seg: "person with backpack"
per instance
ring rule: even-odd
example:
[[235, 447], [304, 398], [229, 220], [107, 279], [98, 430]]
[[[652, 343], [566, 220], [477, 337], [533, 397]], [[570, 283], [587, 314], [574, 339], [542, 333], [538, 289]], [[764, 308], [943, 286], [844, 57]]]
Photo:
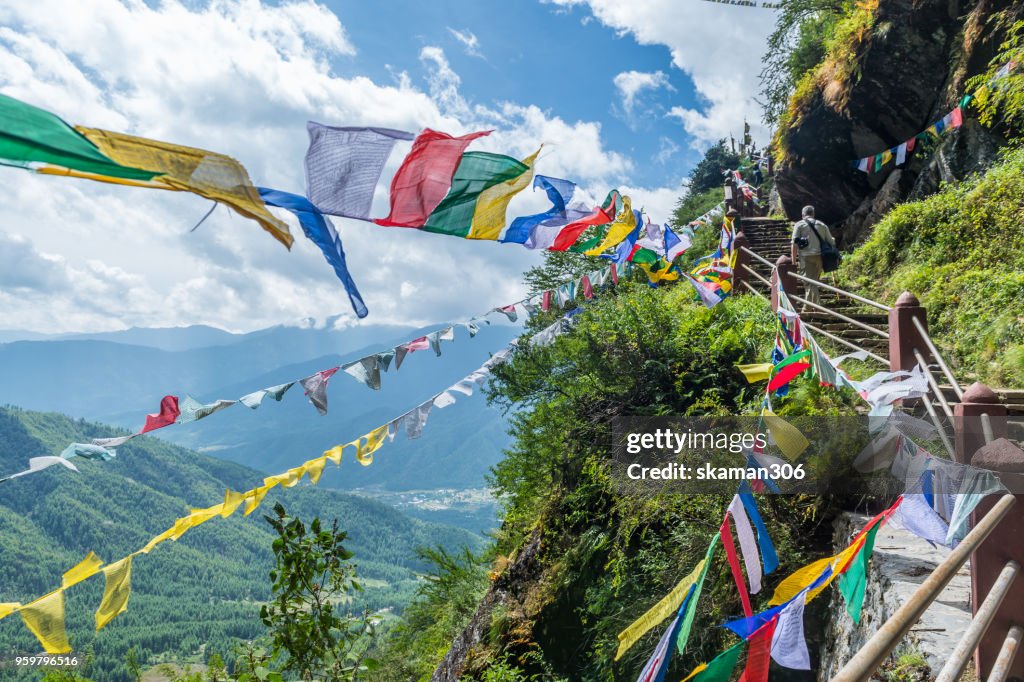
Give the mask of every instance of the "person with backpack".
[[[802, 209], [802, 219], [793, 226], [791, 253], [793, 261], [799, 263], [800, 275], [817, 280], [821, 277], [823, 271], [830, 272], [838, 268], [839, 256], [835, 241], [826, 224], [815, 219], [815, 208], [809, 204]], [[813, 303], [819, 303], [819, 288], [816, 284], [805, 282], [806, 300]]]

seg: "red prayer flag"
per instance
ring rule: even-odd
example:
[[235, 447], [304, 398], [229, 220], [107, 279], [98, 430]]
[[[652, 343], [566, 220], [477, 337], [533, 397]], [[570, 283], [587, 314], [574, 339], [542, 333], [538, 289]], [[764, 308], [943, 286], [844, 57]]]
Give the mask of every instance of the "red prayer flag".
[[748, 649], [745, 668], [738, 682], [767, 682], [770, 664], [771, 646], [774, 632], [780, 616], [777, 615], [754, 632], [748, 640]]
[[769, 393], [774, 391], [784, 386], [797, 376], [811, 367], [810, 363], [798, 362], [793, 362], [779, 370], [772, 378], [767, 389]]
[[610, 270], [611, 277], [613, 284], [618, 284], [618, 277], [616, 265], [615, 263], [611, 263]]
[[740, 567], [736, 550], [732, 537], [731, 526], [727, 512], [720, 527], [720, 533], [721, 539], [731, 571], [738, 589], [745, 617], [751, 617], [753, 613]]
[[431, 213], [445, 197], [451, 187], [452, 179], [464, 150], [475, 139], [490, 134], [491, 131], [482, 131], [456, 137], [427, 128], [416, 137], [409, 152], [392, 180], [390, 194], [391, 211], [389, 217], [373, 220], [377, 225], [403, 227], [422, 227]]
[[581, 281], [583, 293], [585, 299], [589, 300], [593, 298], [594, 294], [592, 285], [588, 275], [584, 275]]
[[145, 424], [139, 433], [146, 433], [166, 426], [174, 423], [180, 415], [180, 411], [177, 397], [169, 395], [163, 398], [160, 403], [160, 410], [158, 414], [150, 414], [146, 416]]
[[959, 105], [951, 111], [950, 116], [950, 127], [957, 128], [961, 126], [963, 122], [962, 113], [962, 109]]
[[541, 304], [542, 310], [546, 312], [550, 309], [551, 305], [552, 291], [548, 290], [543, 292]]
[[578, 221], [566, 225], [558, 234], [549, 250], [554, 251], [567, 251], [589, 227], [613, 222], [615, 216], [607, 213], [604, 208], [598, 207], [592, 214]]

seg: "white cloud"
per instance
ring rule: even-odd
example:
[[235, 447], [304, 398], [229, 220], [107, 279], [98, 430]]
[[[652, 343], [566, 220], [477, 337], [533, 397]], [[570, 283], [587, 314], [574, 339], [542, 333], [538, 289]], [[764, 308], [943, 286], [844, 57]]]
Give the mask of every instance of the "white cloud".
[[670, 84], [668, 76], [660, 70], [653, 72], [642, 72], [634, 70], [618, 73], [613, 79], [613, 83], [622, 99], [623, 108], [627, 115], [633, 115], [637, 96], [645, 90], [657, 90], [663, 88], [672, 91], [676, 90]]
[[[626, 179], [633, 167], [629, 159], [604, 147], [599, 122], [565, 120], [530, 104], [500, 103], [487, 107], [467, 101], [459, 91], [459, 79], [439, 47], [424, 48], [420, 56], [429, 73], [425, 92], [403, 71], [384, 85], [362, 76], [341, 77], [332, 72], [331, 62], [348, 60], [357, 50], [337, 16], [312, 0], [270, 7], [254, 0], [213, 0], [207, 6], [168, 0], [157, 5], [113, 0], [9, 0], [0, 3], [0, 92], [52, 110], [68, 120], [221, 151], [242, 160], [258, 184], [301, 192], [307, 118], [338, 125], [375, 125], [415, 131], [427, 126], [455, 134], [492, 127], [496, 131], [474, 147], [523, 156], [548, 142], [537, 171], [577, 180], [599, 195]], [[195, 233], [188, 232], [211, 204], [190, 194], [154, 191], [36, 175], [10, 168], [0, 170], [0, 233], [8, 236], [0, 246], [0, 326], [50, 332], [207, 323], [236, 331], [351, 312], [346, 296], [316, 247], [300, 237], [289, 254], [252, 222], [220, 207]], [[352, 271], [372, 313], [365, 323], [424, 323], [467, 316], [518, 298], [523, 292], [521, 274], [539, 255], [519, 248], [336, 219]], [[387, 212], [388, 179], [408, 146], [405, 142], [393, 154], [375, 196], [374, 215]], [[545, 204], [543, 195], [525, 191], [512, 206], [538, 209]]]
[[463, 31], [448, 27], [449, 32], [458, 42], [462, 44], [467, 55], [480, 58], [485, 58], [480, 49], [479, 38], [472, 32], [467, 29]]
[[767, 141], [768, 131], [758, 123], [761, 119], [761, 108], [754, 99], [759, 89], [760, 60], [768, 36], [774, 23], [774, 14], [767, 10], [705, 2], [672, 0], [548, 0], [554, 4], [569, 7], [586, 3], [597, 19], [624, 35], [631, 35], [641, 45], [665, 45], [670, 49], [674, 65], [690, 76], [701, 99], [700, 106], [695, 108], [676, 107], [670, 112], [693, 138], [692, 146], [702, 148], [741, 129], [744, 119], [750, 120], [756, 139]]
[[679, 145], [674, 142], [671, 138], [663, 136], [659, 138], [659, 150], [654, 159], [660, 164], [664, 164], [681, 149]]

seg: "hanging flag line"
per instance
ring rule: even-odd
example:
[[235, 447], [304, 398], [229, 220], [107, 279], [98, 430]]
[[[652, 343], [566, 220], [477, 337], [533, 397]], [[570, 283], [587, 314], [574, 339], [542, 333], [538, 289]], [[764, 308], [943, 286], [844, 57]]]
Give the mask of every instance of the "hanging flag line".
[[206, 508], [194, 509], [187, 515], [177, 519], [171, 527], [151, 539], [140, 549], [113, 563], [104, 565], [101, 559], [91, 551], [82, 562], [65, 572], [59, 588], [29, 603], [0, 603], [0, 619], [17, 612], [21, 615], [25, 626], [37, 637], [45, 652], [53, 654], [67, 653], [72, 650], [66, 634], [64, 614], [64, 590], [102, 571], [106, 580], [106, 587], [96, 614], [97, 632], [126, 609], [131, 590], [130, 581], [132, 559], [141, 554], [148, 554], [153, 548], [167, 540], [177, 540], [188, 531], [216, 517], [227, 518], [245, 504], [243, 513], [247, 516], [257, 509], [269, 491], [277, 486], [294, 487], [306, 476], [314, 486], [318, 483], [328, 461], [340, 466], [345, 448], [353, 448], [358, 462], [365, 467], [372, 464], [375, 452], [387, 442], [391, 442], [403, 427], [409, 439], [419, 438], [433, 408], [443, 409], [456, 402], [454, 394], [469, 396], [487, 380], [493, 368], [505, 362], [520, 345], [543, 346], [552, 343], [554, 338], [570, 328], [575, 311], [570, 311], [556, 320], [553, 324], [530, 337], [519, 337], [465, 377], [406, 412], [352, 441], [324, 451], [322, 455], [279, 474], [266, 477], [261, 485], [244, 492], [226, 490], [223, 502]]
[[[878, 172], [894, 158], [896, 167], [904, 164], [909, 154], [913, 152], [919, 142], [926, 142], [934, 137], [939, 137], [947, 130], [957, 129], [962, 126], [964, 111], [974, 98], [973, 94], [967, 94], [962, 97], [957, 106], [945, 115], [914, 136], [896, 146], [873, 155], [852, 161], [853, 168], [866, 173]], [[1019, 65], [1016, 61], [1010, 61], [999, 68], [993, 77], [982, 87], [990, 87], [1016, 70]]]
[[381, 372], [388, 372], [393, 359], [397, 372], [407, 354], [430, 348], [441, 356], [441, 341], [455, 341], [454, 327], [466, 327], [471, 338], [475, 337], [482, 324], [492, 324], [486, 317], [495, 313], [503, 314], [512, 322], [517, 321], [520, 307], [529, 319], [540, 308], [547, 312], [554, 301], [560, 308], [582, 296], [588, 301], [594, 296], [595, 289], [618, 281], [616, 266], [612, 263], [558, 287], [472, 317], [466, 321], [451, 323], [440, 329], [387, 350], [374, 353], [348, 363], [320, 370], [309, 376], [258, 390], [233, 400], [223, 399], [204, 404], [187, 395], [182, 399], [173, 395], [163, 396], [158, 413], [147, 415], [143, 426], [136, 432], [122, 436], [92, 439], [91, 444], [72, 443], [59, 455], [30, 458], [28, 470], [0, 478], [0, 482], [41, 471], [51, 466], [60, 465], [78, 472], [70, 458], [79, 457], [96, 461], [108, 461], [116, 456], [116, 448], [139, 436], [173, 424], [184, 424], [199, 420], [238, 404], [255, 410], [269, 397], [280, 403], [287, 391], [297, 384], [303, 388], [311, 403], [323, 416], [328, 410], [327, 389], [331, 378], [340, 370], [364, 385], [376, 390], [381, 388]]

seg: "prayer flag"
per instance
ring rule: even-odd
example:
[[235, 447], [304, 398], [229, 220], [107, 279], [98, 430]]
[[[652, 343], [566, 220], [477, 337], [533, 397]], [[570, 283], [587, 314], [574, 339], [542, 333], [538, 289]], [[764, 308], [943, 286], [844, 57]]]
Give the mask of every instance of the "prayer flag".
[[105, 589], [100, 605], [96, 613], [96, 629], [100, 630], [118, 615], [126, 610], [131, 591], [131, 567], [132, 555], [103, 568], [106, 580]]
[[731, 527], [728, 512], [724, 517], [719, 532], [726, 555], [728, 564], [739, 593], [741, 603], [745, 616], [750, 617], [753, 613], [749, 599], [733, 541], [731, 531]]
[[758, 631], [754, 633], [748, 641], [749, 645], [745, 669], [738, 682], [767, 682], [770, 664], [770, 651], [775, 629], [778, 622], [778, 616], [763, 625]]
[[321, 415], [327, 414], [327, 396], [326, 392], [329, 379], [338, 371], [338, 367], [319, 371], [312, 375], [300, 380], [300, 383], [303, 387], [306, 395]]
[[98, 445], [92, 444], [72, 443], [61, 452], [60, 457], [66, 459], [73, 457], [81, 457], [85, 459], [103, 461], [108, 461], [116, 456], [115, 451]]
[[376, 224], [384, 226], [408, 227], [421, 228], [445, 197], [453, 183], [453, 176], [466, 147], [475, 139], [490, 134], [490, 130], [473, 133], [460, 137], [455, 137], [427, 128], [416, 137], [409, 152], [392, 180], [390, 194], [391, 211], [387, 218], [373, 220]]
[[588, 228], [612, 223], [620, 210], [623, 199], [617, 190], [611, 190], [602, 205], [595, 208], [593, 212], [562, 227], [548, 249], [554, 251], [567, 251], [575, 244], [578, 239]]
[[629, 197], [624, 197], [622, 209], [610, 226], [602, 242], [597, 246], [586, 251], [584, 255], [595, 256], [603, 252], [608, 248], [616, 246], [637, 230], [640, 222], [631, 206], [631, 201]]
[[706, 551], [703, 567], [700, 573], [693, 592], [684, 603], [686, 606], [682, 624], [676, 640], [677, 648], [680, 654], [684, 653], [696, 614], [696, 608], [701, 595], [706, 576], [711, 565], [718, 540], [718, 536], [713, 536]]
[[[551, 208], [542, 213], [515, 218], [509, 227], [501, 241], [505, 243], [514, 243], [525, 244], [535, 229], [542, 224], [549, 222], [557, 222], [561, 219], [567, 222], [567, 208], [577, 188], [576, 184], [570, 181], [542, 175], [535, 175], [533, 185], [534, 189], [543, 188], [552, 204]], [[549, 244], [539, 248], [546, 248]]]
[[742, 481], [739, 486], [739, 491], [738, 495], [748, 515], [753, 522], [756, 529], [758, 542], [763, 563], [764, 573], [770, 575], [778, 566], [777, 554], [766, 527], [758, 511], [756, 503], [747, 481]]
[[102, 153], [94, 144], [54, 114], [7, 96], [0, 94], [0, 163], [29, 168], [35, 164], [48, 164], [80, 172], [130, 180], [149, 181], [160, 173], [121, 165]]
[[685, 577], [662, 599], [628, 627], [618, 634], [619, 646], [615, 657], [616, 661], [645, 634], [672, 613], [678, 610], [683, 603], [693, 586], [698, 580], [707, 563], [707, 558], [699, 562], [691, 573]]
[[94, 144], [105, 154], [117, 162], [129, 166], [152, 169], [161, 172], [156, 181], [168, 189], [190, 192], [228, 206], [244, 217], [255, 220], [276, 239], [289, 248], [293, 242], [287, 225], [269, 212], [252, 183], [246, 170], [237, 160], [223, 154], [97, 129], [78, 126], [77, 130]]
[[67, 653], [72, 650], [68, 642], [65, 626], [64, 594], [63, 589], [58, 589], [26, 605], [20, 607], [19, 612], [26, 626], [37, 638], [46, 653], [53, 654]]
[[99, 569], [103, 562], [94, 552], [90, 551], [88, 555], [78, 564], [67, 571], [63, 575], [61, 588], [65, 589], [74, 585], [90, 577], [99, 571]]
[[[651, 656], [637, 679], [637, 682], [663, 682], [668, 669], [668, 664], [671, 658], [673, 649], [672, 642], [677, 634], [681, 623], [682, 615], [680, 612], [671, 623], [664, 633]], [[686, 608], [685, 601], [681, 611]], [[687, 595], [687, 601], [691, 595]]]
[[470, 230], [466, 236], [470, 239], [497, 240], [506, 225], [506, 217], [508, 205], [514, 196], [525, 189], [533, 177], [533, 166], [540, 150], [521, 161], [527, 167], [526, 171], [517, 176], [483, 190], [476, 199]]
[[949, 128], [959, 128], [963, 122], [962, 109], [959, 105], [951, 111], [949, 115]]
[[330, 127], [309, 120], [307, 127], [310, 142], [305, 158], [306, 189], [309, 200], [319, 211], [333, 215], [368, 220], [375, 189], [383, 169], [396, 141], [414, 139], [414, 134], [386, 128], [358, 127]]
[[736, 528], [736, 532], [745, 566], [751, 594], [757, 594], [761, 588], [761, 580], [763, 576], [761, 567], [759, 554], [753, 530], [743, 502], [737, 493], [730, 504], [727, 513], [731, 515]]
[[21, 608], [21, 604], [17, 602], [12, 602], [8, 603], [0, 603], [0, 620], [1, 620]]
[[290, 382], [260, 390], [241, 397], [238, 401], [251, 409], [255, 409], [260, 406], [264, 398], [268, 396], [279, 402], [282, 400], [284, 394], [293, 386], [295, 382]]
[[146, 433], [169, 425], [174, 423], [180, 415], [177, 396], [168, 395], [161, 400], [160, 407], [160, 411], [156, 414], [151, 414], [147, 415], [144, 426], [139, 433]]
[[[501, 203], [504, 196], [508, 199], [516, 192], [524, 188], [529, 181], [533, 156], [522, 162], [508, 156], [486, 152], [468, 152], [463, 154], [452, 179], [450, 191], [431, 213], [422, 229], [426, 231], [468, 238], [473, 230], [478, 207], [482, 212], [481, 234], [494, 234], [494, 240], [504, 225], [504, 209], [507, 203]], [[501, 224], [494, 233], [497, 212], [501, 212]], [[501, 188], [497, 194], [487, 191], [496, 187]], [[486, 199], [488, 206], [481, 204]]]
[[806, 601], [806, 593], [802, 592], [798, 595], [781, 610], [772, 638], [770, 648], [771, 657], [778, 664], [784, 667], [801, 670], [811, 670], [811, 664], [804, 631], [804, 609]]
[[207, 404], [203, 404], [197, 401], [187, 394], [184, 399], [180, 404], [180, 416], [178, 420], [179, 423], [187, 423], [201, 419], [235, 404], [238, 401], [232, 400], [218, 400], [212, 403]]
[[681, 682], [729, 682], [742, 652], [743, 646], [747, 643], [743, 640], [721, 653], [708, 663], [699, 665]]
[[748, 383], [755, 383], [766, 380], [770, 377], [775, 365], [771, 363], [761, 363], [757, 364], [753, 364], [735, 365], [744, 375]]
[[266, 204], [288, 210], [296, 216], [306, 237], [318, 247], [344, 287], [354, 311], [359, 319], [367, 316], [368, 310], [347, 266], [347, 261], [340, 237], [332, 222], [323, 215], [306, 197], [268, 188], [259, 188], [259, 194]]
[[795, 427], [784, 419], [775, 415], [770, 409], [765, 408], [762, 415], [765, 424], [775, 444], [786, 457], [792, 460], [799, 456], [810, 444], [806, 437]]
[[367, 466], [371, 464], [373, 460], [373, 453], [383, 445], [384, 439], [388, 434], [388, 426], [384, 425], [375, 429], [369, 433], [361, 437], [356, 443], [357, 451], [357, 459], [362, 465]]
[[847, 570], [839, 577], [839, 589], [846, 601], [846, 608], [847, 612], [855, 623], [859, 623], [864, 599], [866, 586], [867, 566], [873, 551], [874, 541], [881, 524], [876, 524], [866, 534], [860, 550], [850, 563]]

